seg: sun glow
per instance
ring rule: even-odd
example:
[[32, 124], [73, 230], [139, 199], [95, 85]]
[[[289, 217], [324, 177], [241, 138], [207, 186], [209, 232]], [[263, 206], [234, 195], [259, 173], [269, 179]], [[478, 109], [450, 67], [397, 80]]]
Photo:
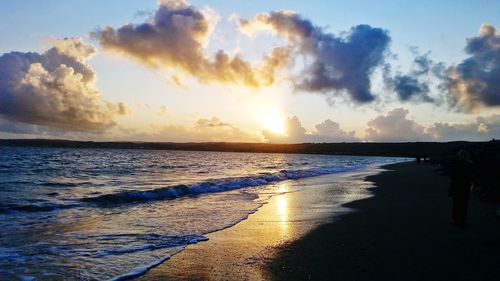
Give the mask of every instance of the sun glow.
[[286, 133], [286, 127], [284, 122], [284, 118], [276, 111], [270, 109], [268, 110], [262, 111], [261, 115], [260, 116], [260, 120], [262, 124], [265, 129], [277, 134], [285, 135]]

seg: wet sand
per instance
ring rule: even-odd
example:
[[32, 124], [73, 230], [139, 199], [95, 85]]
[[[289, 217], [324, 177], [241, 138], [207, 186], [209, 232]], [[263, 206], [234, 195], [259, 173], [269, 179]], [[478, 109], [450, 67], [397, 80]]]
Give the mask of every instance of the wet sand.
[[463, 230], [450, 225], [451, 200], [447, 197], [448, 179], [437, 172], [437, 167], [429, 164], [401, 163], [385, 167], [388, 171], [364, 178], [369, 172], [345, 175], [330, 175], [286, 183], [285, 190], [297, 187], [305, 187], [299, 191], [275, 196], [265, 205], [247, 219], [232, 227], [208, 235], [208, 241], [189, 246], [166, 262], [150, 271], [138, 280], [500, 280], [500, 220], [495, 214], [498, 206], [480, 202], [473, 198], [470, 203], [468, 227]]
[[378, 186], [373, 189], [374, 197], [356, 201], [345, 205], [360, 211], [344, 216], [343, 220], [321, 226], [300, 239], [281, 247], [276, 256], [268, 265], [271, 279], [280, 280], [500, 280], [500, 218], [494, 214], [499, 206], [483, 203], [474, 198], [470, 202], [468, 227], [464, 229], [457, 228], [451, 225], [451, 200], [447, 197], [448, 179], [436, 172], [436, 166], [428, 164], [406, 163], [386, 166], [389, 171], [367, 178]]
[[279, 183], [279, 189], [284, 192], [273, 197], [255, 213], [250, 215], [247, 219], [229, 228], [207, 235], [208, 241], [189, 246], [184, 250], [159, 266], [152, 269], [137, 280], [268, 280], [272, 278], [269, 274], [267, 267], [276, 253], [276, 249], [300, 238], [313, 229], [321, 225], [333, 221], [350, 210], [341, 206], [344, 203], [370, 196], [369, 188], [372, 184], [363, 180], [366, 176], [378, 172], [373, 170], [360, 171], [362, 172], [336, 174]]

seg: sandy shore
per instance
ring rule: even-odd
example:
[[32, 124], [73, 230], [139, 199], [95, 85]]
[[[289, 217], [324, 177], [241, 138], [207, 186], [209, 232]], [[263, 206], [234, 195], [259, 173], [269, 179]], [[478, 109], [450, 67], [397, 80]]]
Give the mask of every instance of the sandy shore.
[[280, 182], [277, 187], [284, 192], [273, 197], [261, 208], [247, 219], [232, 227], [208, 235], [208, 241], [188, 246], [185, 250], [174, 256], [168, 261], [153, 269], [139, 279], [144, 280], [267, 280], [272, 279], [266, 267], [272, 260], [280, 246], [296, 240], [320, 225], [331, 222], [350, 210], [341, 206], [344, 203], [370, 196], [368, 189], [371, 184], [363, 180], [366, 176], [378, 172], [373, 170], [367, 170], [354, 173], [335, 174], [292, 181]]
[[[208, 235], [209, 241], [189, 246], [170, 260], [148, 272], [140, 280], [467, 280], [500, 280], [500, 220], [495, 216], [496, 206], [479, 202], [473, 199], [470, 205], [469, 226], [465, 229], [456, 229], [449, 224], [451, 203], [447, 195], [448, 179], [435, 171], [437, 167], [427, 164], [404, 163], [384, 167], [389, 171], [376, 174], [372, 171], [349, 174], [331, 175], [282, 183], [284, 191], [298, 189], [302, 190], [275, 196], [265, 205], [247, 219], [232, 227]], [[346, 212], [352, 208], [356, 212]]]

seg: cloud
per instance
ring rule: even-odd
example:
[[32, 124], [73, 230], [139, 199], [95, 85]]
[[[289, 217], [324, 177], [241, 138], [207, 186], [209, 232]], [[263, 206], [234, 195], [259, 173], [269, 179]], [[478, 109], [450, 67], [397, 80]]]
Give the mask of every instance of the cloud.
[[429, 92], [429, 88], [427, 84], [421, 82], [413, 76], [409, 75], [396, 75], [392, 83], [393, 90], [398, 94], [400, 101], [407, 101], [413, 98], [419, 98], [421, 101], [430, 102], [434, 101], [426, 94]]
[[263, 130], [262, 133], [265, 139], [266, 140], [273, 143], [295, 143], [308, 142], [305, 136], [306, 130], [303, 128], [299, 119], [297, 116], [287, 118], [285, 125], [285, 134], [281, 134], [268, 130]]
[[288, 117], [285, 127], [285, 135], [275, 133], [265, 129], [262, 133], [266, 141], [274, 143], [300, 143], [323, 142], [357, 142], [361, 140], [356, 137], [354, 131], [347, 132], [341, 129], [338, 123], [328, 119], [315, 126], [316, 130], [310, 133], [307, 133], [305, 128], [303, 128], [298, 116]]
[[0, 118], [0, 132], [4, 133], [19, 134], [23, 135], [24, 134], [45, 134], [46, 132], [45, 130], [41, 130], [40, 126], [30, 124], [15, 122], [9, 121], [2, 118]]
[[105, 134], [100, 130], [67, 130], [63, 128], [53, 127], [51, 126], [37, 125], [7, 120], [0, 117], [0, 138], [50, 138], [76, 140], [87, 140], [91, 139], [96, 140], [107, 140], [107, 137], [113, 134], [117, 126], [107, 129]]
[[426, 127], [407, 117], [409, 111], [402, 108], [397, 108], [384, 115], [378, 116], [367, 123], [365, 141], [382, 142], [437, 141], [486, 141], [495, 138], [500, 138], [500, 115], [493, 115], [485, 117], [479, 116], [474, 122], [466, 123], [454, 123], [454, 124], [438, 122]]
[[384, 83], [398, 95], [399, 100], [404, 102], [409, 101], [432, 102], [436, 101], [427, 94], [430, 92], [429, 83], [426, 79], [428, 75], [433, 74], [436, 67], [436, 65], [429, 57], [430, 52], [423, 55], [418, 54], [417, 49], [413, 48], [411, 49], [415, 56], [412, 68], [408, 73], [404, 74], [398, 71], [394, 76], [389, 75], [390, 65], [386, 64], [384, 71]]
[[224, 122], [217, 117], [213, 117], [209, 119], [205, 118], [198, 119], [192, 126], [174, 125], [169, 125], [162, 127], [155, 127], [151, 128], [151, 132], [147, 133], [127, 132], [127, 138], [143, 141], [157, 141], [180, 142], [260, 142], [260, 137], [257, 135], [240, 129], [228, 123]]
[[284, 47], [275, 48], [259, 65], [253, 65], [242, 58], [239, 54], [231, 56], [222, 50], [218, 50], [215, 55], [211, 58], [206, 54], [204, 48], [215, 26], [217, 17], [213, 11], [209, 9], [200, 10], [183, 0], [159, 1], [159, 6], [151, 20], [138, 24], [127, 24], [116, 29], [109, 26], [101, 30], [91, 33], [92, 37], [98, 40], [104, 49], [133, 59], [149, 67], [168, 69], [178, 69], [204, 82], [238, 83], [251, 87], [269, 86], [275, 82], [275, 72], [284, 67], [288, 64], [288, 49]]
[[366, 133], [365, 138], [367, 141], [380, 142], [398, 142], [421, 141], [427, 141], [432, 139], [432, 136], [425, 132], [425, 127], [407, 118], [409, 111], [402, 108], [398, 108], [389, 112], [385, 115], [378, 116], [367, 123], [368, 127], [365, 132]]
[[375, 96], [370, 90], [371, 84], [370, 77], [375, 68], [383, 64], [386, 52], [390, 42], [390, 38], [387, 31], [379, 28], [373, 28], [368, 25], [358, 25], [351, 28], [345, 35], [340, 37], [326, 31], [294, 12], [286, 11], [276, 11], [268, 13], [260, 13], [250, 20], [240, 19], [240, 27], [245, 33], [250, 34], [265, 30], [270, 31], [287, 40], [290, 47], [299, 55], [306, 56], [306, 65], [301, 73], [292, 78], [296, 89], [306, 91], [331, 93], [346, 92], [354, 102], [365, 103], [375, 100]]
[[500, 36], [493, 25], [483, 24], [480, 29], [479, 36], [467, 39], [465, 50], [469, 57], [456, 66], [450, 67], [447, 70], [445, 81], [442, 86], [448, 93], [448, 100], [450, 104], [464, 111], [469, 112], [476, 111], [482, 107], [495, 106], [500, 106]]
[[493, 115], [486, 117], [477, 117], [475, 122], [458, 124], [440, 123], [435, 123], [427, 128], [426, 131], [433, 136], [436, 140], [443, 141], [455, 141], [459, 140], [482, 141], [486, 141], [495, 138], [500, 138], [500, 115]]
[[333, 121], [328, 119], [315, 126], [316, 130], [312, 135], [317, 142], [356, 142], [361, 140], [355, 136], [355, 131], [345, 131], [341, 129], [339, 123]]
[[95, 88], [96, 73], [85, 61], [96, 52], [91, 45], [84, 44], [80, 38], [66, 38], [61, 40], [54, 39], [50, 40], [54, 46], [42, 54], [31, 52], [27, 53], [19, 52], [6, 53], [0, 56], [0, 116], [7, 120], [62, 129], [78, 131], [85, 130], [94, 131], [103, 130], [114, 125], [113, 116], [126, 113], [127, 109], [122, 103], [114, 104], [101, 100], [100, 92]]

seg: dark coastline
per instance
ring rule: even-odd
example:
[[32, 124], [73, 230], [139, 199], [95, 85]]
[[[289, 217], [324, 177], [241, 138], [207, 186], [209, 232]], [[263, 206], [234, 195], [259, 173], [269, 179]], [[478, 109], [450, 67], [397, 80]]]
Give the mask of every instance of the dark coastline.
[[117, 149], [138, 149], [171, 150], [210, 151], [233, 152], [289, 153], [308, 154], [356, 155], [361, 156], [380, 156], [403, 157], [413, 157], [425, 155], [434, 159], [443, 159], [448, 157], [453, 154], [456, 150], [463, 148], [473, 150], [486, 145], [500, 146], [500, 141], [480, 142], [468, 142], [464, 141], [450, 142], [417, 142], [395, 143], [314, 143], [288, 144], [250, 143], [213, 142], [199, 143], [146, 142], [106, 142], [80, 141], [49, 139], [0, 139], [0, 146], [21, 147], [42, 147], [65, 148], [94, 148]]
[[450, 225], [451, 201], [447, 198], [448, 178], [435, 171], [437, 166], [429, 164], [403, 163], [385, 166], [388, 171], [366, 178], [377, 186], [372, 189], [373, 197], [352, 202], [345, 205], [358, 211], [346, 215], [340, 220], [319, 227], [300, 239], [280, 247], [274, 259], [267, 264], [267, 271], [273, 280], [500, 280], [500, 218], [495, 214], [499, 204], [487, 204], [472, 197], [469, 210], [469, 226], [464, 229], [456, 228]]

